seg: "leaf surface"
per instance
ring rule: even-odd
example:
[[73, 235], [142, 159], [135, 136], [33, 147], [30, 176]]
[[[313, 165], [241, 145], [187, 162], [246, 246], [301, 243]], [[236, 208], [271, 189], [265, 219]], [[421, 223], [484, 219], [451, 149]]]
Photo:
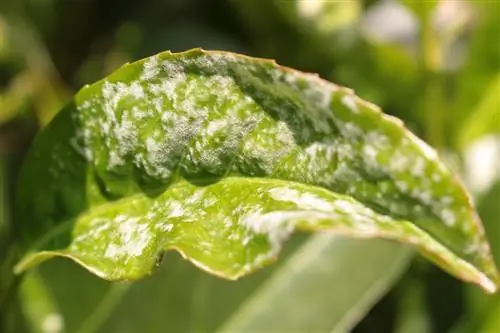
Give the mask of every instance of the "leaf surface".
[[334, 85], [313, 75], [278, 66], [274, 62], [221, 52], [208, 52], [197, 49], [178, 54], [164, 53], [124, 66], [105, 79], [82, 89], [37, 138], [21, 172], [17, 210], [22, 235], [29, 252], [16, 268], [17, 273], [55, 255], [71, 258], [101, 277], [112, 280], [138, 279], [152, 272], [159, 262], [164, 251], [175, 249], [200, 268], [224, 278], [237, 279], [276, 259], [284, 240], [295, 230], [314, 231], [325, 230], [353, 237], [384, 237], [411, 244], [448, 271], [489, 291], [497, 289], [498, 277], [482, 227], [467, 193], [433, 150], [403, 127], [401, 122], [384, 114], [375, 106], [356, 97], [351, 90]]
[[286, 262], [278, 271], [252, 294], [218, 332], [286, 332], [290, 331], [313, 332], [349, 332], [368, 311], [375, 302], [383, 296], [404, 271], [411, 258], [411, 251], [402, 245], [381, 240], [357, 240], [341, 238], [334, 235], [320, 234], [313, 237], [292, 256]]
[[31, 332], [38, 333], [43, 333], [50, 332], [59, 333], [64, 331], [64, 322], [53, 296], [50, 292], [39, 274], [36, 270], [32, 270], [24, 279], [21, 285], [19, 296], [22, 301], [20, 303], [26, 322], [29, 326]]
[[478, 104], [473, 110], [469, 116], [464, 122], [459, 133], [458, 142], [461, 147], [466, 147], [483, 136], [489, 134], [500, 134], [500, 101], [498, 96], [500, 89], [500, 73], [498, 73], [496, 77], [488, 84], [485, 92], [481, 98]]
[[[333, 329], [340, 330], [355, 324], [390, 287], [404, 271], [412, 256], [409, 248], [403, 245], [383, 240], [354, 240], [323, 233], [313, 235], [297, 234], [285, 244], [278, 263], [260, 271], [236, 283], [216, 278], [193, 267], [175, 253], [168, 253], [162, 266], [154, 275], [130, 285], [128, 292], [120, 298], [114, 310], [102, 312], [98, 309], [108, 308], [110, 295], [114, 303], [115, 288], [123, 288], [122, 283], [106, 284], [73, 264], [62, 260], [53, 260], [41, 267], [46, 281], [56, 297], [61, 314], [66, 320], [66, 332], [135, 332], [143, 330], [156, 332], [164, 330], [166, 321], [170, 331], [189, 332], [242, 331], [252, 323], [252, 318], [259, 318], [279, 309], [280, 314], [268, 318], [260, 327], [273, 327], [275, 331], [286, 331], [292, 324], [291, 320], [283, 321], [283, 313], [294, 314], [294, 328], [329, 333]], [[99, 329], [89, 329], [89, 322], [95, 322], [94, 317], [105, 319], [104, 325]], [[111, 287], [107, 292], [96, 286], [93, 282]], [[80, 325], [87, 316], [86, 325]], [[75, 282], [80, 287], [74, 291]], [[102, 301], [99, 300], [98, 294], [102, 294]], [[72, 277], [71, 281], [67, 279], [69, 273]], [[77, 305], [73, 299], [80, 299]], [[358, 265], [350, 265], [353, 260]]]

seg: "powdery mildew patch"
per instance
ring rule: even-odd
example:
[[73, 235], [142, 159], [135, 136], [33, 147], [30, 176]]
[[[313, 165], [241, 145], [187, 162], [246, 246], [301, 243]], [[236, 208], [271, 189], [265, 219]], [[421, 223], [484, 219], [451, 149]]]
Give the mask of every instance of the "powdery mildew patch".
[[[412, 210], [395, 201], [398, 196], [409, 197], [430, 208], [433, 214], [451, 228], [455, 226], [454, 222], [463, 218], [456, 215], [455, 202], [446, 203], [438, 200], [441, 196], [453, 197], [452, 193], [434, 194], [434, 188], [443, 187], [442, 181], [449, 178], [449, 173], [438, 160], [435, 152], [419, 139], [411, 135], [394, 139], [394, 134], [388, 135], [386, 131], [401, 131], [396, 123], [381, 119], [385, 124], [364, 122], [362, 114], [377, 112], [360, 103], [350, 90], [343, 90], [312, 75], [304, 75], [224, 54], [205, 54], [200, 56], [161, 61], [157, 55], [143, 63], [143, 72], [138, 80], [127, 84], [120, 82], [104, 82], [102, 87], [104, 123], [101, 124], [108, 170], [121, 166], [128, 159], [152, 177], [166, 181], [172, 177], [179, 164], [186, 174], [193, 174], [203, 170], [222, 175], [235, 171], [253, 174], [278, 174], [290, 179], [323, 186], [336, 190], [340, 189], [364, 202], [372, 200], [378, 205], [382, 204], [395, 213]], [[384, 177], [394, 184], [390, 194], [387, 188], [376, 183], [366, 184], [365, 172], [371, 173], [377, 178]], [[148, 111], [146, 105], [152, 105], [155, 111], [147, 128], [149, 135], [138, 124]], [[122, 107], [130, 99], [140, 103], [139, 112]], [[84, 141], [91, 142], [92, 128], [85, 128]], [[79, 147], [87, 157], [95, 154], [88, 146]], [[251, 86], [257, 87], [250, 94], [244, 93]], [[89, 105], [80, 107], [85, 112]], [[275, 122], [269, 116], [280, 119]]]
[[310, 193], [302, 193], [297, 190], [284, 187], [277, 187], [279, 188], [274, 188], [269, 191], [270, 196], [275, 200], [282, 201], [286, 201], [294, 203], [298, 209], [309, 210], [313, 210], [331, 212], [334, 208], [331, 203]]
[[[404, 129], [398, 121], [381, 114], [378, 109], [356, 97], [352, 91], [328, 83], [315, 76], [278, 67], [274, 64], [231, 55], [194, 52], [184, 56], [158, 55], [134, 66], [142, 66], [142, 72], [136, 79], [124, 81], [118, 73], [95, 85], [84, 88], [85, 100], [72, 115], [78, 131], [69, 140], [73, 149], [85, 158], [113, 197], [123, 197], [138, 189], [146, 182], [167, 191], [184, 178], [241, 176], [279, 179], [321, 187], [335, 194], [349, 195], [351, 199], [328, 200], [318, 194], [283, 185], [272, 188], [259, 194], [262, 200], [269, 200], [280, 209], [224, 203], [235, 209], [227, 212], [212, 208], [219, 203], [218, 194], [201, 191], [170, 198], [163, 207], [152, 205], [142, 221], [133, 216], [114, 216], [96, 225], [92, 232], [76, 236], [73, 247], [77, 248], [92, 239], [105, 238], [110, 244], [104, 249], [97, 246], [107, 259], [119, 260], [144, 255], [158, 232], [174, 237], [183, 228], [194, 228], [206, 235], [217, 237], [217, 232], [204, 225], [205, 221], [216, 221], [222, 225], [225, 239], [243, 246], [253, 246], [256, 235], [266, 236], [269, 246], [268, 252], [259, 253], [255, 262], [263, 262], [277, 253], [282, 243], [297, 226], [307, 220], [314, 224], [335, 216], [347, 228], [374, 235], [382, 230], [384, 225], [401, 219], [412, 220], [437, 239], [445, 239], [448, 233], [456, 235], [465, 241], [452, 249], [470, 259], [485, 255], [488, 251], [482, 231], [475, 223], [465, 195], [432, 149]], [[54, 176], [69, 166], [54, 162], [50, 169]], [[213, 244], [199, 242], [200, 251], [212, 251]], [[241, 192], [235, 191], [233, 200], [241, 200]], [[374, 206], [384, 214], [375, 213]]]

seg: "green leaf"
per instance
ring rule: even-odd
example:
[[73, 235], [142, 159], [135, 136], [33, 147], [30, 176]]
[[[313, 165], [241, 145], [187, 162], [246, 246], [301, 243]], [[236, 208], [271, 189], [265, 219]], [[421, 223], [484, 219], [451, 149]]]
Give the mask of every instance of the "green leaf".
[[493, 133], [500, 133], [500, 101], [498, 97], [500, 90], [500, 73], [498, 73], [496, 77], [492, 79], [478, 104], [464, 122], [458, 134], [458, 144], [463, 148], [485, 135]]
[[378, 299], [383, 296], [403, 272], [411, 257], [409, 249], [401, 245], [379, 240], [365, 241], [339, 238], [334, 235], [323, 234], [315, 236], [287, 261], [285, 265], [261, 286], [235, 313], [219, 331], [224, 332], [287, 332], [291, 331], [312, 332], [349, 332]]
[[[106, 319], [100, 329], [94, 329], [90, 332], [112, 332], [129, 333], [141, 331], [160, 332], [165, 330], [165, 323], [168, 323], [168, 330], [174, 332], [212, 332], [226, 320], [253, 291], [275, 271], [281, 269], [287, 258], [309, 234], [296, 234], [285, 244], [278, 263], [270, 266], [236, 283], [215, 277], [196, 268], [175, 252], [169, 252], [164, 259], [165, 263], [155, 274], [139, 281], [125, 285], [130, 287], [112, 310], [108, 305], [110, 296], [116, 295], [114, 290], [119, 282], [108, 282], [97, 278], [92, 274], [68, 260], [52, 260], [41, 266], [40, 270], [48, 286], [56, 297], [61, 313], [65, 319], [67, 332], [83, 332], [89, 327], [88, 323], [95, 323], [95, 317]], [[108, 314], [93, 310], [103, 308], [111, 310]], [[75, 284], [80, 287], [75, 291]], [[114, 296], [111, 301], [117, 301]], [[79, 302], [75, 303], [76, 298]]]
[[[456, 79], [456, 94], [453, 104], [453, 117], [450, 121], [450, 126], [454, 131], [453, 138], [460, 140], [454, 144], [464, 144], [464, 139], [459, 132], [463, 129], [464, 124], [473, 117], [470, 111], [476, 111], [481, 102], [487, 103], [485, 98], [485, 92], [495, 87], [489, 88], [495, 81], [499, 73], [498, 59], [500, 59], [500, 48], [497, 47], [500, 30], [498, 23], [500, 19], [500, 2], [496, 1], [475, 1], [471, 2], [475, 19], [474, 29], [469, 43], [464, 66]], [[498, 113], [495, 118], [498, 124]], [[492, 117], [491, 123], [495, 123]]]
[[496, 297], [496, 302], [491, 306], [488, 314], [481, 327], [480, 333], [496, 333], [500, 332], [500, 322], [499, 318], [500, 308], [500, 297]]
[[[275, 298], [268, 298], [265, 305], [269, 310], [275, 305], [286, 312], [283, 302], [285, 295], [289, 301], [290, 311], [310, 309], [302, 312], [300, 327], [324, 327], [324, 333], [329, 332], [339, 317], [344, 320], [336, 325], [351, 326], [368, 311], [370, 306], [382, 296], [405, 268], [411, 256], [408, 248], [402, 245], [381, 240], [350, 240], [326, 234], [314, 235], [306, 243], [300, 242], [307, 234], [295, 235], [286, 245], [278, 263], [236, 283], [219, 279], [195, 269], [177, 255], [168, 254], [160, 270], [152, 276], [132, 284], [115, 309], [106, 315], [96, 314], [100, 318], [106, 318], [105, 325], [100, 329], [84, 329], [81, 325], [83, 317], [94, 308], [102, 309], [111, 296], [114, 301], [116, 283], [107, 285], [112, 286], [98, 306], [99, 301], [95, 300], [93, 306], [89, 301], [89, 294], [105, 294], [102, 290], [97, 292], [92, 282], [100, 282], [71, 263], [60, 260], [54, 260], [41, 267], [46, 282], [57, 297], [58, 307], [66, 320], [67, 332], [118, 332], [122, 333], [142, 331], [157, 332], [164, 331], [166, 322], [171, 332], [215, 332], [225, 322], [233, 322], [232, 318], [253, 315], [256, 311], [246, 311], [255, 301], [263, 298], [263, 293], [273, 285], [282, 286], [296, 291], [287, 295], [277, 293]], [[273, 325], [287, 325], [278, 315]], [[352, 260], [357, 262], [356, 266], [349, 265]], [[328, 317], [323, 315], [328, 308]], [[73, 299], [81, 300], [77, 305]], [[78, 290], [73, 289], [77, 282]], [[338, 315], [333, 317], [333, 310]], [[341, 291], [348, 291], [345, 295]]]
[[446, 270], [491, 292], [496, 289], [498, 278], [481, 225], [466, 192], [432, 149], [405, 129], [400, 121], [385, 115], [375, 106], [360, 99], [349, 90], [324, 81], [313, 75], [278, 66], [274, 62], [222, 52], [208, 52], [196, 49], [179, 54], [163, 53], [123, 67], [105, 79], [82, 89], [37, 138], [22, 169], [16, 210], [24, 242], [29, 251], [15, 269], [18, 273], [53, 256], [69, 257], [101, 277], [112, 280], [138, 279], [153, 272], [165, 251], [174, 249], [203, 270], [228, 279], [236, 279], [272, 262], [278, 254], [284, 241], [295, 230], [314, 231], [325, 230], [352, 237], [384, 237], [411, 244]]
[[[65, 332], [71, 332], [78, 333], [87, 331], [98, 332], [97, 327], [102, 324], [102, 320], [107, 319], [112, 311], [113, 301], [131, 284], [118, 282], [108, 282], [97, 277], [73, 262], [68, 260], [56, 259], [48, 262], [36, 269], [39, 271], [39, 278], [46, 287], [47, 291], [52, 295], [60, 315], [64, 320]], [[145, 304], [138, 306], [145, 307]]]
[[[500, 193], [500, 180], [496, 180], [488, 190], [477, 198], [478, 206], [478, 210], [483, 221], [487, 235], [491, 245], [492, 251], [496, 260], [496, 264], [500, 265], [500, 237], [497, 236], [500, 235], [500, 207], [499, 203]], [[500, 301], [500, 294], [492, 295], [485, 295], [476, 288], [469, 287], [465, 291], [468, 318], [464, 320], [467, 324], [466, 326], [474, 328], [473, 330], [478, 331], [479, 327], [484, 321], [485, 317], [496, 302]]]
[[59, 311], [52, 295], [46, 286], [43, 280], [36, 270], [33, 270], [24, 277], [20, 290], [20, 295], [22, 311], [33, 333], [44, 333], [49, 332], [58, 333], [64, 331], [64, 321]]
[[426, 307], [425, 290], [425, 286], [422, 279], [413, 278], [409, 278], [400, 285], [400, 291], [398, 294], [398, 298], [399, 302], [395, 328], [394, 333], [410, 333], [431, 332], [431, 325], [428, 311], [430, 310]]

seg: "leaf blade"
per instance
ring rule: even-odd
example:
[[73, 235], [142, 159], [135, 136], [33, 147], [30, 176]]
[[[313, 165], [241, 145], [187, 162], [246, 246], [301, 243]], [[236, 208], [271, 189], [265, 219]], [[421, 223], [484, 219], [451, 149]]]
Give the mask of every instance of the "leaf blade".
[[[143, 277], [154, 269], [158, 254], [169, 249], [175, 249], [197, 266], [215, 275], [235, 280], [274, 260], [281, 248], [281, 244], [295, 229], [308, 231], [324, 230], [354, 237], [383, 237], [411, 243], [436, 260], [445, 260], [454, 272], [462, 272], [464, 278], [472, 280], [486, 277], [409, 222], [393, 220], [365, 207], [349, 197], [334, 194], [323, 189], [308, 187], [298, 183], [278, 181], [272, 182], [267, 179], [249, 179], [227, 178], [216, 183], [200, 188], [187, 182], [180, 184], [152, 200], [147, 197], [126, 198], [119, 206], [114, 201], [111, 212], [108, 206], [100, 207], [93, 212], [80, 216], [73, 231], [77, 236], [65, 251], [41, 251], [27, 257], [15, 267], [18, 272], [53, 256], [67, 257], [79, 263], [100, 277], [111, 280], [135, 280]], [[209, 208], [199, 212], [200, 216], [192, 216], [199, 208], [199, 202], [211, 200]], [[156, 214], [162, 217], [148, 230], [150, 218], [150, 214]], [[232, 224], [233, 230], [229, 229], [229, 233], [218, 225], [222, 221]], [[225, 221], [235, 211], [244, 212], [234, 221]], [[227, 258], [230, 252], [238, 254], [251, 252], [247, 257]], [[240, 191], [239, 196], [235, 197], [232, 191], [227, 190], [231, 185]], [[191, 222], [206, 219], [215, 222], [198, 225]], [[166, 236], [167, 243], [159, 241], [155, 235]], [[180, 235], [168, 234], [180, 226]], [[207, 237], [214, 230], [223, 230]], [[181, 198], [187, 201], [179, 207]], [[204, 244], [205, 248], [197, 248], [197, 244]], [[223, 204], [226, 212], [219, 211]]]
[[[38, 138], [22, 172], [18, 209], [23, 221], [37, 221], [23, 231], [29, 245], [43, 251], [28, 258], [18, 266], [18, 272], [46, 256], [63, 255], [83, 263], [80, 255], [60, 249], [75, 246], [85, 233], [95, 211], [105, 211], [117, 218], [116, 210], [120, 203], [137, 198], [152, 205], [155, 198], [166, 200], [178, 192], [177, 205], [183, 205], [196, 189], [219, 189], [208, 201], [223, 197], [222, 206], [226, 208], [231, 200], [242, 200], [237, 186], [250, 186], [253, 190], [268, 189], [264, 201], [269, 200], [286, 211], [286, 205], [269, 197], [271, 183], [288, 182], [300, 202], [301, 195], [326, 196], [326, 203], [318, 204], [323, 208], [338, 200], [345, 200], [356, 207], [356, 212], [369, 212], [379, 228], [381, 220], [388, 219], [397, 223], [370, 235], [393, 238], [417, 244], [424, 253], [453, 273], [493, 291], [498, 279], [480, 223], [466, 192], [432, 149], [404, 128], [399, 120], [383, 114], [377, 107], [358, 98], [349, 90], [321, 80], [316, 76], [281, 67], [272, 62], [228, 53], [193, 50], [178, 54], [163, 53], [121, 68], [107, 78], [84, 88]], [[152, 270], [158, 253], [147, 252], [137, 270], [119, 278], [135, 279]], [[311, 223], [297, 224], [298, 229], [315, 230], [325, 227], [337, 229], [345, 222], [352, 228], [355, 221], [314, 225], [318, 213], [303, 209]], [[207, 269], [229, 278], [236, 278], [245, 273], [241, 265], [230, 272], [221, 267], [235, 264], [230, 260]], [[74, 230], [40, 243], [40, 238], [60, 226], [63, 221], [76, 221]], [[255, 254], [273, 242], [271, 233], [256, 246], [242, 250]], [[211, 258], [194, 259], [201, 251], [182, 252], [198, 266], [205, 266]], [[230, 195], [221, 194], [228, 181], [239, 176], [242, 182], [230, 187]], [[119, 235], [127, 225], [117, 220], [109, 234]], [[251, 224], [236, 224], [240, 234], [251, 229]], [[213, 232], [225, 232], [220, 220]], [[213, 236], [201, 226], [205, 241]], [[148, 211], [142, 210], [143, 216], [133, 216], [138, 220], [147, 218]], [[88, 267], [96, 273], [99, 259]], [[182, 223], [186, 230], [197, 224]], [[169, 234], [166, 230], [157, 230], [157, 234]], [[269, 214], [280, 212], [267, 207]], [[100, 276], [114, 276], [111, 271]], [[245, 199], [253, 201], [251, 192]], [[278, 238], [277, 245], [287, 237]]]
[[[378, 240], [372, 241], [364, 241], [344, 239], [328, 234], [320, 234], [312, 238], [296, 253], [288, 261], [275, 275], [256, 291], [230, 319], [217, 331], [225, 332], [286, 331], [292, 329], [305, 331], [328, 332], [348, 332], [361, 317], [403, 272], [411, 257], [411, 251], [404, 246]], [[335, 286], [334, 290], [323, 290], [325, 286]], [[286, 321], [281, 319], [287, 317]]]
[[46, 286], [43, 279], [37, 271], [33, 270], [28, 274], [25, 277], [21, 285], [19, 295], [21, 300], [20, 304], [22, 311], [31, 330], [36, 333], [52, 332], [59, 333], [64, 331], [64, 320], [60, 313], [57, 304], [54, 299], [54, 296]]

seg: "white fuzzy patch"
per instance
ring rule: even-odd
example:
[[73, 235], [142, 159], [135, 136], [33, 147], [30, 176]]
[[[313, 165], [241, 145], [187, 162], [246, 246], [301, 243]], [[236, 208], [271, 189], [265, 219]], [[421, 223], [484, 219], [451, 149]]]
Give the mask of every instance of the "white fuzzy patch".
[[151, 240], [152, 236], [149, 231], [147, 224], [138, 223], [139, 218], [135, 217], [129, 217], [122, 215], [118, 215], [115, 219], [115, 223], [118, 224], [116, 239], [117, 237], [117, 242], [113, 243], [110, 243], [106, 250], [104, 255], [114, 259], [131, 256], [140, 256]]
[[355, 98], [351, 95], [344, 95], [341, 100], [342, 104], [348, 108], [350, 110], [355, 113], [358, 113], [358, 107], [356, 103]]
[[441, 212], [441, 217], [446, 225], [449, 227], [453, 227], [456, 223], [456, 215], [451, 210], [447, 209], [443, 209]]
[[170, 201], [169, 204], [170, 211], [168, 215], [168, 217], [179, 217], [184, 216], [185, 212], [182, 204], [178, 201]]
[[158, 56], [152, 56], [145, 62], [143, 67], [143, 71], [141, 75], [141, 80], [149, 80], [157, 76], [159, 72], [160, 69], [158, 65]]
[[307, 210], [315, 210], [331, 212], [333, 208], [332, 204], [329, 202], [309, 193], [300, 193], [299, 191], [285, 187], [275, 188], [269, 191], [270, 196], [275, 200], [292, 202], [296, 204], [297, 208]]
[[431, 160], [436, 160], [438, 159], [438, 155], [435, 149], [429, 146], [429, 145], [419, 138], [415, 136], [413, 136], [414, 140], [413, 140], [425, 157]]
[[[248, 229], [257, 234], [267, 234], [271, 249], [265, 256], [266, 259], [277, 255], [281, 249], [283, 242], [290, 237], [291, 233], [294, 231], [295, 225], [298, 220], [307, 220], [311, 222], [312, 219], [328, 218], [328, 215], [324, 213], [312, 212], [274, 211], [276, 212], [263, 213], [259, 210], [255, 210], [245, 215], [240, 219], [240, 223]], [[244, 246], [248, 241], [248, 237], [241, 240]], [[258, 261], [263, 259], [262, 257]]]

